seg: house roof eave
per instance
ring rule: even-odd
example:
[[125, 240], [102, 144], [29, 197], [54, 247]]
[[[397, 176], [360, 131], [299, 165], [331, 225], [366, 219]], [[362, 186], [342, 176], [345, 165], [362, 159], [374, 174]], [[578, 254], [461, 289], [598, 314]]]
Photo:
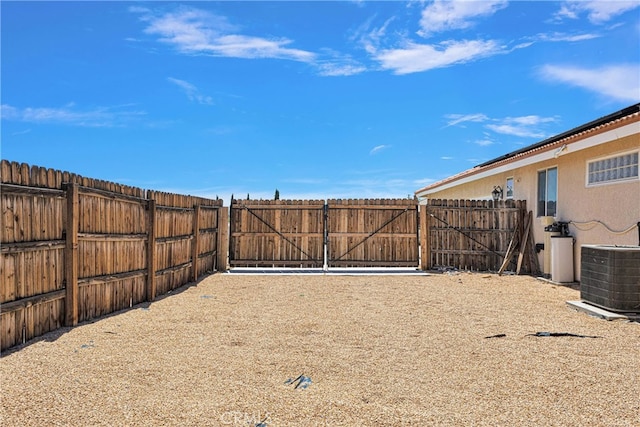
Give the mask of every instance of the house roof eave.
[[443, 190], [451, 184], [480, 173], [541, 153], [553, 150], [557, 147], [564, 144], [569, 145], [577, 142], [595, 133], [600, 133], [606, 131], [610, 128], [623, 126], [629, 122], [636, 122], [640, 120], [640, 103], [575, 128], [571, 130], [518, 150], [511, 152], [446, 178], [415, 191], [416, 197], [423, 197], [435, 192]]

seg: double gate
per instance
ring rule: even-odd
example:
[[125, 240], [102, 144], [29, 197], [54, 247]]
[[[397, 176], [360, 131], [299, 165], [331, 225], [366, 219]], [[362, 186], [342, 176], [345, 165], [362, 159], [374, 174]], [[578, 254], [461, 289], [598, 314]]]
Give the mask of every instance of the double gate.
[[229, 262], [231, 267], [311, 267], [315, 268], [332, 267], [419, 267], [418, 211], [417, 202], [412, 199], [338, 200], [232, 200], [230, 208], [230, 241]]

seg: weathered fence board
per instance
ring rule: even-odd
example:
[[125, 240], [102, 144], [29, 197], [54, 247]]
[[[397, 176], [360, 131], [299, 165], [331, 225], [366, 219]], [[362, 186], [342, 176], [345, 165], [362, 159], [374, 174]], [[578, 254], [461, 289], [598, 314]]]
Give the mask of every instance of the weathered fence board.
[[[1, 192], [0, 269], [0, 349], [5, 349], [65, 325], [71, 325], [129, 307], [174, 289], [218, 268], [218, 263], [226, 254], [226, 250], [219, 250], [221, 226], [226, 232], [226, 224], [219, 224], [222, 201], [139, 189], [59, 171], [2, 160], [0, 167]], [[226, 269], [226, 258], [220, 267]]]
[[2, 251], [2, 268], [0, 274], [0, 280], [2, 284], [0, 296], [0, 301], [8, 302], [38, 294], [64, 289], [64, 247], [58, 247], [50, 248], [45, 246], [32, 250], [9, 252]]
[[79, 288], [80, 316], [79, 321], [83, 321], [100, 317], [145, 301], [145, 277], [143, 273], [138, 276], [121, 279], [112, 279], [96, 280], [83, 284]]

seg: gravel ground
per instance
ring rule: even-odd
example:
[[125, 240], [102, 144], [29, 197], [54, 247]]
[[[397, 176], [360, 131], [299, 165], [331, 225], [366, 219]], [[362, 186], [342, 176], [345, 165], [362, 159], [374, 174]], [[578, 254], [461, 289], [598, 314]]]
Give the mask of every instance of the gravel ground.
[[[1, 422], [3, 426], [249, 426], [374, 426], [640, 426], [640, 324], [626, 321], [604, 321], [570, 309], [565, 301], [578, 299], [580, 292], [529, 277], [463, 273], [426, 276], [231, 275], [219, 273], [156, 301], [71, 329], [61, 329], [0, 358], [1, 396]], [[546, 336], [529, 335], [546, 330], [598, 337]]]

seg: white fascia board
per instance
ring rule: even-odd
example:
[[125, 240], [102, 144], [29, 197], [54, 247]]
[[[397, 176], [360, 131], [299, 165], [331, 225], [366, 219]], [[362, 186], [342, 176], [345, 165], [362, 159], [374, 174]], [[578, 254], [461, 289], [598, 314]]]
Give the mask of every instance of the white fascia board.
[[[424, 197], [430, 194], [471, 182], [487, 177], [548, 160], [554, 159], [556, 150], [551, 149], [541, 153], [519, 160], [507, 163], [501, 166], [493, 168], [452, 181], [431, 189], [415, 194], [419, 197]], [[640, 134], [640, 122], [634, 122], [621, 127], [573, 142], [567, 143], [567, 150], [561, 154], [565, 155], [585, 149], [593, 147], [622, 138], [636, 134]]]

